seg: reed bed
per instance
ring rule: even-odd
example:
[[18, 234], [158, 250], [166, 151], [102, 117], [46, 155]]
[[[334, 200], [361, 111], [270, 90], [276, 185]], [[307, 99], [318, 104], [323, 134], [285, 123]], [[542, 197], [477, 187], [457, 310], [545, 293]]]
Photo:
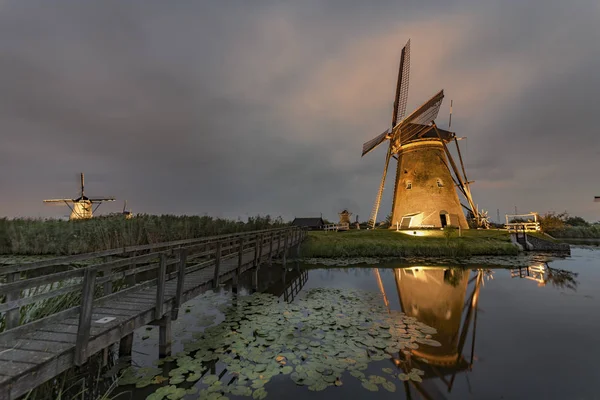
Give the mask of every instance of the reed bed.
[[600, 224], [589, 226], [580, 226], [566, 227], [558, 229], [548, 231], [548, 234], [556, 238], [581, 238], [600, 239]]
[[310, 232], [307, 239], [302, 245], [302, 256], [310, 258], [368, 257], [454, 257], [512, 255], [518, 254], [518, 248], [511, 244], [510, 237], [506, 232], [494, 231], [463, 231], [460, 238], [457, 233], [450, 237], [444, 237], [442, 231], [430, 231], [427, 236], [412, 236], [390, 230], [362, 230], [358, 231], [336, 232]]
[[34, 219], [0, 219], [0, 254], [23, 255], [67, 255], [99, 251], [126, 246], [142, 245], [186, 239], [279, 227], [286, 225], [280, 217], [275, 219], [268, 216], [249, 217], [247, 222], [201, 216], [147, 215], [143, 214], [127, 220], [120, 216], [98, 217], [88, 220], [70, 221]]

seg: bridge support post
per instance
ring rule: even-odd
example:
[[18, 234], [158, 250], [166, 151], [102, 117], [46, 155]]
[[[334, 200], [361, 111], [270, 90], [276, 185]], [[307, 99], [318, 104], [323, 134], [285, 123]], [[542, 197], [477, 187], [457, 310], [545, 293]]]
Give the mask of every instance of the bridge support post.
[[119, 357], [126, 357], [131, 356], [132, 352], [133, 340], [134, 336], [132, 332], [121, 339], [119, 345]]
[[221, 253], [222, 241], [221, 243], [220, 241], [216, 243], [215, 265], [215, 267], [213, 281], [213, 288], [217, 288], [219, 284], [220, 265], [221, 257]]
[[258, 289], [258, 272], [259, 268], [257, 267], [252, 270], [252, 291], [253, 293], [257, 291]]
[[177, 285], [176, 294], [172, 311], [171, 316], [172, 320], [177, 320], [180, 306], [181, 306], [183, 294], [185, 274], [185, 270], [187, 261], [187, 248], [182, 248], [179, 255], [180, 261], [178, 267], [177, 281]]
[[287, 232], [286, 231], [284, 240], [283, 257], [283, 266], [285, 269], [287, 262], [288, 242], [289, 233]]
[[171, 323], [171, 318], [169, 315], [165, 315], [159, 322], [159, 358], [167, 357], [171, 355], [172, 330]]
[[244, 242], [244, 238], [240, 236], [239, 241], [238, 260], [235, 275], [233, 279], [232, 288], [232, 292], [237, 295], [238, 291], [239, 279], [241, 274], [241, 270], [243, 262]]
[[161, 253], [157, 279], [156, 303], [155, 306], [155, 319], [159, 319], [163, 317], [164, 302], [164, 298], [166, 279], [166, 270], [167, 258], [165, 253]]
[[272, 265], [273, 253], [274, 235], [275, 234], [271, 233], [270, 238], [269, 255], [268, 260], [268, 264], [270, 268]]

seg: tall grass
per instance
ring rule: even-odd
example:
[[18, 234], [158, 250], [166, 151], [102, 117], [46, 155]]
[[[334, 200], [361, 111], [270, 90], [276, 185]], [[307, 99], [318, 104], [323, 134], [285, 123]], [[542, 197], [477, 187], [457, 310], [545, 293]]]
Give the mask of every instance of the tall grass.
[[583, 226], [565, 227], [558, 229], [552, 230], [548, 230], [547, 233], [554, 237], [559, 238], [600, 238], [600, 225], [593, 225], [591, 226]]
[[463, 257], [479, 255], [518, 255], [518, 250], [511, 242], [507, 233], [494, 231], [481, 231], [463, 232], [463, 236], [459, 237], [455, 236], [447, 238], [443, 236], [443, 232], [432, 232], [430, 237], [414, 237], [392, 231], [381, 230], [373, 231], [352, 231], [340, 233], [332, 232], [310, 232], [307, 241], [302, 244], [302, 253], [304, 257], [327, 258], [350, 257]]
[[29, 255], [67, 255], [98, 251], [126, 246], [141, 245], [185, 239], [278, 227], [286, 225], [280, 217], [274, 219], [269, 216], [249, 217], [247, 222], [208, 217], [210, 216], [138, 215], [131, 219], [125, 219], [120, 216], [98, 217], [88, 220], [73, 221], [30, 219], [0, 219], [0, 254]]

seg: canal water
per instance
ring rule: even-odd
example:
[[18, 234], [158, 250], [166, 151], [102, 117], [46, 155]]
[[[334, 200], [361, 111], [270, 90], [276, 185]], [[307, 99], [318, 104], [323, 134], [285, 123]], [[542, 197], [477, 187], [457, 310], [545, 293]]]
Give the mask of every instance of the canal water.
[[136, 331], [132, 367], [121, 366], [121, 384], [110, 396], [122, 399], [242, 399], [246, 398], [329, 399], [599, 399], [600, 321], [600, 248], [573, 247], [571, 257], [509, 268], [484, 264], [463, 268], [459, 265], [432, 266], [391, 263], [352, 266], [340, 268], [315, 265], [288, 265], [287, 271], [279, 266], [261, 269], [258, 293], [251, 294], [251, 276], [246, 276], [236, 297], [227, 286], [186, 303], [173, 328], [173, 356], [165, 360], [157, 360], [158, 327], [148, 327]]

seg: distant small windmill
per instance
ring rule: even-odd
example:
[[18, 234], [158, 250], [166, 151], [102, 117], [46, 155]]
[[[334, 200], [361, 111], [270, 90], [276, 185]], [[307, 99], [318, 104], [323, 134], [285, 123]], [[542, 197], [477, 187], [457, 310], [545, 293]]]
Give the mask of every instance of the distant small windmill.
[[[50, 199], [44, 200], [44, 203], [64, 203], [71, 209], [70, 220], [81, 219], [91, 219], [94, 213], [102, 202], [115, 201], [115, 197], [97, 198], [89, 198], [84, 195], [84, 174], [81, 172], [81, 192], [80, 197], [73, 199]], [[92, 208], [93, 204], [96, 204], [96, 208]]]
[[125, 200], [122, 214], [124, 215], [126, 219], [131, 219], [133, 216], [133, 214], [131, 210], [127, 210], [127, 200]]

